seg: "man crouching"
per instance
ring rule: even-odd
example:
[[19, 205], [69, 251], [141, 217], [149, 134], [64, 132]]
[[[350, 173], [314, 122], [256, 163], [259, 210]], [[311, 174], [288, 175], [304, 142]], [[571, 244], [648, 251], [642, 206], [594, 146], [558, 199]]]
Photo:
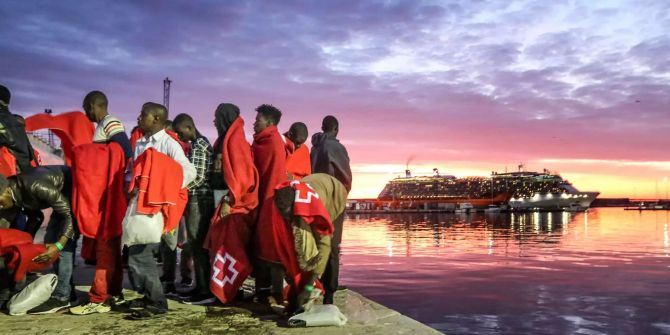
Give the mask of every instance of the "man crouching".
[[[273, 218], [273, 225], [277, 238], [283, 242], [278, 244], [278, 252], [288, 275], [287, 280], [291, 287], [289, 294], [290, 303], [287, 311], [289, 315], [298, 310], [310, 299], [317, 279], [322, 279], [332, 253], [339, 252], [339, 241], [331, 240], [340, 235], [335, 229], [332, 222], [339, 220], [344, 213], [346, 203], [347, 191], [344, 185], [330, 175], [318, 173], [304, 177], [301, 181], [294, 181], [283, 184], [277, 189], [274, 200], [280, 221]], [[334, 292], [326, 291], [324, 303], [332, 303]]]

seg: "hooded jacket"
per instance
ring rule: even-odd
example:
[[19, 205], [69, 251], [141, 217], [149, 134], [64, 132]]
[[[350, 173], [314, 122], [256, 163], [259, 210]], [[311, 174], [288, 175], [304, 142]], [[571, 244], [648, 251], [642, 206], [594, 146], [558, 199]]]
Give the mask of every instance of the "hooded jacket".
[[348, 192], [351, 190], [352, 182], [352, 174], [350, 166], [350, 160], [346, 149], [333, 134], [317, 132], [312, 137], [312, 147], [310, 155], [312, 167], [312, 173], [324, 173], [334, 177], [343, 184]]

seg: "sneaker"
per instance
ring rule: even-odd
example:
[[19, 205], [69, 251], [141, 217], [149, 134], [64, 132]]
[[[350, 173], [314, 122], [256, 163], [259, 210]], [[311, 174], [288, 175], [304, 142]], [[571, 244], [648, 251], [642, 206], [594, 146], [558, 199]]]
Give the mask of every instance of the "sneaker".
[[70, 308], [70, 313], [76, 315], [87, 315], [97, 313], [106, 313], [111, 310], [111, 306], [101, 303], [94, 303], [90, 302], [83, 305]]
[[121, 312], [126, 313], [134, 311], [132, 310], [144, 309], [147, 305], [146, 298], [136, 298], [138, 299], [125, 300], [117, 304], [113, 304], [111, 307], [112, 310], [116, 312]]
[[49, 298], [49, 299], [40, 305], [28, 311], [28, 314], [38, 315], [55, 313], [63, 309], [70, 307], [70, 301], [62, 301], [52, 297]]
[[213, 303], [217, 300], [216, 299], [213, 295], [208, 293], [209, 294], [197, 294], [187, 298], [183, 299], [181, 302], [185, 304], [192, 305], [204, 305]]
[[112, 307], [120, 305], [123, 305], [126, 301], [124, 298], [123, 294], [121, 293], [120, 295], [116, 296], [109, 296], [105, 302], [105, 304], [106, 304]]

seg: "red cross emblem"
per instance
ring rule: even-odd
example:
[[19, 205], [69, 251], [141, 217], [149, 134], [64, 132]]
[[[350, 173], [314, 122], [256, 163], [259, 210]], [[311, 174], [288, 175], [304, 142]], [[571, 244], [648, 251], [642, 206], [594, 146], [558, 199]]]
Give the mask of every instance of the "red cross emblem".
[[227, 283], [232, 285], [236, 279], [239, 273], [234, 267], [237, 262], [237, 260], [231, 256], [226, 252], [224, 256], [221, 256], [220, 250], [216, 255], [215, 259], [212, 266], [212, 276], [211, 278], [214, 283], [220, 287], [224, 287]]

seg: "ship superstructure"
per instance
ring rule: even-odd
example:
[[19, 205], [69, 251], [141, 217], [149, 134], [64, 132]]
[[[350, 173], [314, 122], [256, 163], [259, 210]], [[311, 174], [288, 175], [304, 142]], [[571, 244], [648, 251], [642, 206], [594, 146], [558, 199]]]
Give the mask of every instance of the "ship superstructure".
[[391, 207], [404, 204], [420, 204], [426, 209], [455, 207], [461, 204], [468, 203], [479, 209], [491, 206], [497, 206], [508, 207], [513, 210], [522, 210], [583, 209], [588, 208], [593, 200], [598, 196], [599, 192], [580, 192], [573, 185], [556, 173], [552, 173], [547, 170], [540, 172], [524, 172], [521, 164], [518, 172], [504, 173], [493, 172], [490, 177], [464, 177], [460, 178], [450, 175], [440, 175], [436, 168], [432, 176], [412, 176], [408, 169], [404, 177], [399, 177], [389, 181], [379, 195], [377, 200], [385, 202]]

